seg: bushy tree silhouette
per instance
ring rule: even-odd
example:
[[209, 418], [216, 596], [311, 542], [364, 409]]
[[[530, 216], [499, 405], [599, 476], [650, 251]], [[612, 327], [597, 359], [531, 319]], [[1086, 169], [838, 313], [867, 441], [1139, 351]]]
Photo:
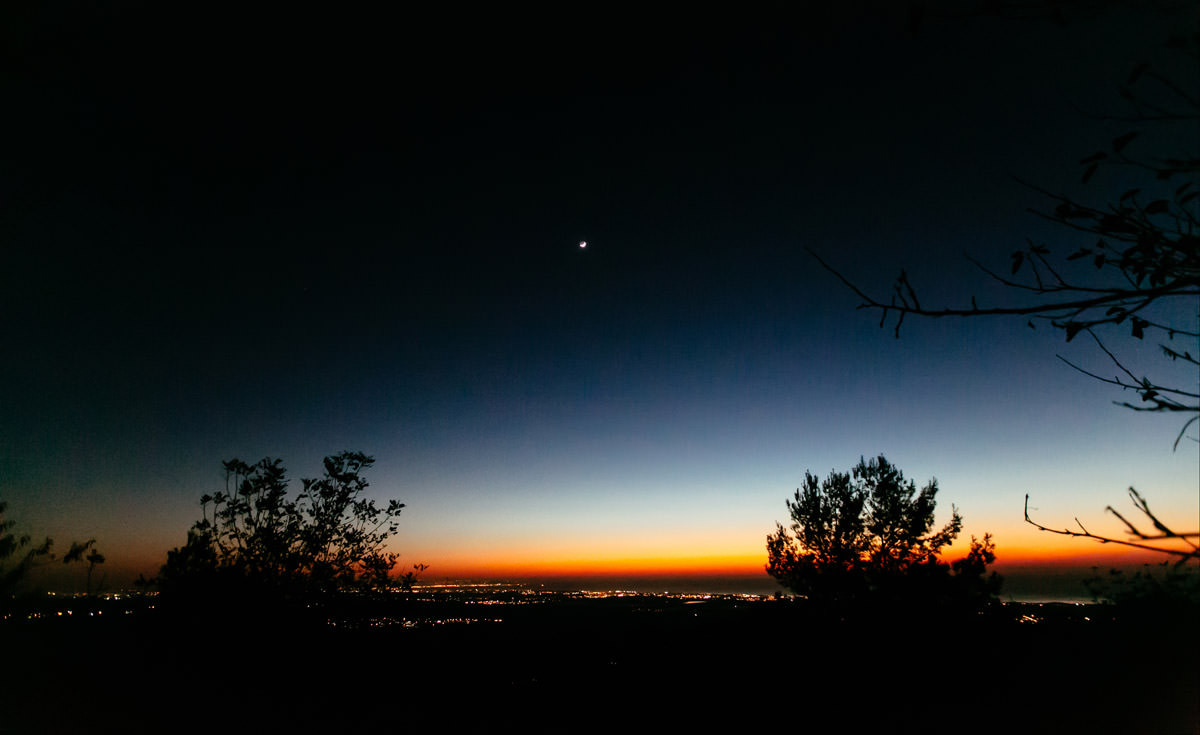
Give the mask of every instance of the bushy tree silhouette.
[[792, 521], [789, 529], [778, 523], [776, 532], [767, 536], [768, 573], [798, 595], [826, 603], [849, 604], [870, 600], [915, 601], [952, 600], [975, 603], [991, 599], [998, 592], [1000, 580], [995, 573], [988, 575], [986, 566], [996, 559], [989, 534], [981, 542], [973, 538], [968, 556], [949, 565], [939, 559], [941, 550], [952, 543], [962, 529], [962, 518], [955, 507], [950, 520], [939, 530], [933, 531], [938, 485], [933, 479], [920, 490], [883, 456], [868, 461], [863, 458], [849, 473], [832, 472], [823, 482], [809, 472], [787, 505]]
[[226, 473], [226, 491], [201, 497], [203, 516], [189, 531], [186, 544], [170, 551], [157, 581], [166, 596], [193, 599], [234, 595], [251, 600], [306, 600], [343, 590], [376, 591], [411, 586], [422, 565], [405, 574], [392, 576], [399, 555], [386, 550], [385, 542], [398, 531], [398, 517], [404, 505], [393, 499], [383, 508], [362, 495], [369, 484], [361, 473], [375, 461], [363, 453], [347, 451], [325, 458], [323, 478], [302, 480], [303, 489], [294, 500], [287, 498], [288, 479], [281, 460], [265, 458], [252, 466], [235, 458], [223, 463]]

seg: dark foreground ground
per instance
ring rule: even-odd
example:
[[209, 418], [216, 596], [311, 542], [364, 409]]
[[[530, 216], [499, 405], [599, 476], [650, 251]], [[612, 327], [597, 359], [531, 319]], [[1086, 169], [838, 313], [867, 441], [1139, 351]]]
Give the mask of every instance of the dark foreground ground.
[[[340, 610], [290, 622], [232, 608], [198, 619], [138, 607], [112, 608], [97, 616], [80, 604], [70, 615], [0, 622], [0, 733], [111, 732], [613, 732], [782, 730], [793, 732], [967, 732], [1200, 733], [1199, 638], [1192, 621], [1142, 615], [1118, 619], [1098, 607], [1006, 606], [992, 614], [953, 618], [930, 613], [884, 616], [868, 610], [847, 620], [813, 613], [798, 602], [722, 599], [703, 602], [637, 596], [601, 599], [556, 598], [536, 604], [410, 601], [399, 607]], [[414, 628], [399, 624], [402, 619], [424, 621]]]

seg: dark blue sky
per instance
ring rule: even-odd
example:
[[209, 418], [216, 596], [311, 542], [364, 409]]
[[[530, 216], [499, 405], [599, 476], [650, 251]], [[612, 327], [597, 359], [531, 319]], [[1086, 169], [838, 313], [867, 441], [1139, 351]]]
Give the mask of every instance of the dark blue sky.
[[[1056, 350], [1095, 365], [1095, 352], [1016, 321], [912, 322], [897, 342], [805, 253], [809, 247], [880, 292], [903, 266], [930, 301], [1003, 298], [960, 255], [967, 251], [1001, 267], [1027, 235], [1057, 244], [1064, 236], [1025, 211], [1043, 200], [1013, 176], [1056, 190], [1104, 195], [1126, 185], [1120, 173], [1079, 188], [1077, 161], [1123, 130], [1080, 111], [1117, 107], [1116, 83], [1147, 58], [1195, 81], [1197, 69], [1173, 64], [1162, 45], [1172, 30], [1196, 25], [1195, 9], [1076, 12], [1065, 26], [1046, 20], [930, 16], [914, 35], [906, 12], [866, 5], [819, 12], [771, 5], [722, 15], [598, 5], [553, 18], [513, 11], [310, 15], [170, 10], [132, 2], [101, 11], [67, 5], [14, 12], [5, 34], [2, 206], [4, 358], [0, 372], [0, 498], [38, 534], [98, 537], [113, 566], [150, 572], [196, 516], [198, 496], [221, 483], [220, 460], [282, 455], [295, 477], [316, 474], [321, 456], [350, 447], [377, 456], [373, 490], [409, 503], [397, 551], [445, 570], [615, 569], [753, 565], [806, 468], [821, 474], [882, 452], [920, 482], [935, 474], [976, 535], [988, 530], [1026, 555], [1044, 539], [1018, 522], [1027, 490], [1054, 519], [1101, 510], [1135, 484], [1185, 520], [1195, 518], [1195, 451], [1169, 451], [1178, 424], [1113, 408], [1114, 395], [1054, 360]], [[1178, 130], [1138, 144], [1177, 145]]]

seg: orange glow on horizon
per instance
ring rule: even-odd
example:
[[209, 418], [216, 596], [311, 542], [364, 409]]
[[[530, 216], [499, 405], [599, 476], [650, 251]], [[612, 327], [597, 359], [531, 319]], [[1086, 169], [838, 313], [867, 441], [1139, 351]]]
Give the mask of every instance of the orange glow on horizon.
[[[395, 570], [398, 575], [410, 570], [415, 562], [429, 565], [421, 577], [425, 579], [496, 579], [649, 576], [744, 578], [765, 575], [766, 551], [758, 540], [751, 544], [704, 544], [698, 549], [672, 543], [627, 545], [614, 539], [607, 544], [589, 544], [586, 552], [576, 544], [535, 542], [521, 549], [459, 549], [449, 552], [438, 548], [399, 549], [403, 555]], [[1031, 533], [1010, 533], [995, 541], [997, 560], [993, 567], [1002, 574], [1010, 568], [1043, 568], [1131, 567], [1173, 560], [1171, 556], [1082, 539], [1055, 536], [1035, 531]], [[110, 555], [106, 570], [111, 579], [127, 578], [130, 582], [140, 574], [153, 577], [165, 561], [165, 554], [137, 554], [135, 559], [116, 552]], [[966, 555], [970, 539], [960, 539], [942, 555], [949, 563]]]
[[742, 555], [692, 557], [650, 557], [628, 558], [516, 560], [489, 560], [485, 562], [460, 562], [439, 566], [431, 565], [428, 574], [439, 577], [561, 577], [588, 576], [649, 576], [653, 575], [676, 576], [744, 576], [764, 573], [765, 559], [757, 554], [752, 556]]
[[[641, 557], [514, 559], [496, 558], [484, 561], [457, 559], [444, 564], [431, 563], [427, 577], [488, 578], [626, 576], [634, 577], [661, 576], [745, 577], [765, 574], [766, 552], [751, 553], [688, 557], [657, 556]], [[1128, 567], [1172, 560], [1167, 555], [1110, 545], [1074, 543], [1044, 547], [1021, 547], [998, 550], [998, 558], [993, 568], [1002, 573], [1007, 568], [1021, 567], [1070, 568], [1103, 567]], [[953, 550], [942, 558], [950, 563], [965, 555], [965, 549]]]

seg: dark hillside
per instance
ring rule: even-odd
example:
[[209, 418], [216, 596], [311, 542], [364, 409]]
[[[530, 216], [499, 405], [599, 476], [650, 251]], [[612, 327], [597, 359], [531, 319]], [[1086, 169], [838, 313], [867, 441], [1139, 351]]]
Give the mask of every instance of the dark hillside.
[[1098, 608], [1025, 606], [954, 623], [864, 616], [835, 621], [788, 602], [716, 600], [693, 604], [678, 599], [635, 596], [603, 599], [567, 599], [534, 605], [408, 604], [405, 616], [431, 622], [407, 628], [389, 614], [342, 619], [342, 625], [283, 624], [230, 616], [201, 625], [153, 614], [6, 622], [2, 732], [327, 732], [370, 727], [393, 733], [419, 725], [443, 730], [650, 731], [666, 727], [735, 725], [740, 729], [765, 726], [782, 715], [803, 730], [828, 731], [832, 720], [842, 732], [881, 732], [914, 727], [981, 732], [1196, 732], [1200, 686], [1194, 664], [1198, 635], [1186, 626], [1114, 620]]

